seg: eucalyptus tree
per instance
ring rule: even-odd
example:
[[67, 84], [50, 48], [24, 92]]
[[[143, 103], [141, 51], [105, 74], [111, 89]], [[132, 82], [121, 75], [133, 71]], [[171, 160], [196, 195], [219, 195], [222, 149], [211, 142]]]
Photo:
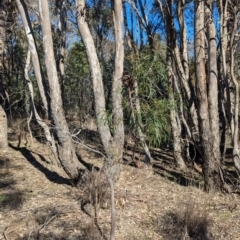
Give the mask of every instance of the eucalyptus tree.
[[[239, 1], [231, 0], [233, 1], [218, 0], [217, 4], [220, 17], [220, 57], [218, 62], [219, 64], [220, 74], [219, 74], [221, 82], [220, 100], [221, 112], [223, 116], [221, 120], [223, 129], [222, 134], [222, 139], [225, 139], [226, 133], [227, 125], [230, 127], [231, 137], [233, 148], [233, 162], [237, 172], [240, 177], [240, 164], [239, 141], [239, 129], [238, 125], [239, 103], [239, 85], [235, 75], [235, 51], [238, 45], [239, 41], [239, 31], [238, 27], [239, 23]], [[221, 143], [224, 145], [223, 159], [227, 145], [225, 141]], [[225, 122], [225, 118], [226, 120], [227, 124]]]
[[51, 30], [51, 26], [49, 10], [48, 1], [46, 0], [39, 0], [39, 7], [40, 19], [43, 37], [43, 45], [45, 56], [45, 63], [47, 74], [49, 87], [50, 101], [50, 105], [51, 115], [55, 132], [57, 137], [56, 141], [57, 143], [58, 156], [59, 160], [67, 174], [74, 180], [79, 178], [81, 173], [85, 172], [86, 168], [81, 164], [76, 155], [75, 148], [73, 144], [63, 109], [63, 105], [60, 86], [57, 72], [56, 63], [54, 56], [53, 43]]
[[[42, 100], [47, 102], [44, 105], [46, 112], [50, 113], [45, 121], [41, 120], [35, 108], [34, 111], [35, 116], [38, 122], [43, 128], [45, 132], [47, 140], [50, 142], [50, 146], [53, 151], [55, 156], [71, 179], [78, 180], [82, 175], [86, 169], [79, 161], [76, 155], [74, 147], [64, 113], [60, 86], [54, 54], [49, 7], [47, 0], [39, 1], [39, 10], [40, 22], [42, 30], [43, 40], [43, 46], [46, 70], [49, 89], [49, 92], [44, 88], [41, 69], [36, 45], [34, 38], [30, 20], [28, 16], [28, 10], [24, 1], [18, 0], [17, 4], [26, 32], [28, 40], [29, 49], [31, 53], [34, 70]], [[29, 85], [31, 92], [31, 100], [33, 105], [33, 96], [30, 83]], [[54, 134], [50, 131], [49, 126], [54, 130]]]
[[8, 1], [4, 0], [0, 2], [0, 92], [1, 96], [0, 104], [1, 102], [0, 109], [0, 148], [5, 148], [8, 146], [7, 131], [7, 117], [3, 107], [4, 102], [7, 101], [7, 98], [4, 87], [4, 68], [3, 64], [4, 56], [5, 43], [6, 33], [7, 11], [7, 2]]
[[[209, 4], [199, 0], [195, 2], [195, 63], [196, 85], [196, 90], [198, 105], [199, 127], [202, 150], [203, 168], [203, 172], [206, 191], [211, 191], [214, 189], [220, 189], [223, 182], [220, 163], [219, 144], [218, 108], [217, 90], [217, 82], [216, 75], [217, 77], [216, 60], [216, 40], [215, 27], [212, 18], [211, 11], [210, 11], [212, 2]], [[207, 25], [208, 55], [208, 60], [209, 74], [207, 71], [205, 62], [206, 58], [205, 48], [206, 46], [205, 25]], [[215, 103], [214, 104], [210, 98], [214, 99]], [[214, 116], [217, 120], [217, 124], [215, 121]], [[208, 22], [205, 22], [206, 18]], [[208, 82], [209, 86], [206, 86]]]
[[180, 119], [178, 112], [176, 108], [176, 100], [174, 96], [175, 94], [176, 84], [177, 78], [176, 80], [176, 75], [174, 69], [174, 56], [173, 51], [175, 47], [176, 43], [176, 35], [174, 27], [173, 19], [172, 14], [172, 4], [173, 4], [172, 0], [168, 0], [170, 1], [167, 1], [166, 21], [167, 43], [167, 54], [166, 58], [168, 75], [169, 83], [169, 99], [173, 104], [174, 108], [170, 110], [171, 128], [172, 126], [173, 139], [174, 157], [176, 162], [180, 168], [185, 168], [186, 166], [182, 156], [181, 137], [181, 131], [182, 127]]
[[7, 101], [7, 97], [5, 92], [4, 81], [4, 64], [3, 66], [4, 58], [4, 54], [6, 35], [7, 17], [7, 0], [3, 0], [0, 4], [0, 92], [1, 96], [0, 103], [3, 104]]
[[78, 0], [76, 1], [77, 13], [78, 28], [86, 49], [90, 69], [95, 103], [95, 110], [97, 121], [98, 130], [103, 144], [106, 155], [105, 164], [106, 166], [110, 167], [112, 177], [116, 179], [118, 178], [120, 172], [120, 168], [119, 164], [122, 160], [124, 139], [123, 113], [122, 102], [122, 82], [121, 80], [123, 72], [124, 49], [123, 42], [122, 1], [114, 1], [113, 20], [114, 24], [115, 40], [116, 48], [115, 52], [114, 71], [112, 78], [112, 88], [111, 92], [112, 98], [112, 108], [113, 122], [112, 120], [113, 127], [111, 132], [107, 114], [102, 73], [94, 41], [89, 28], [86, 17], [86, 8], [85, 1]]
[[7, 124], [7, 116], [2, 106], [0, 104], [0, 115], [1, 113], [0, 118], [0, 149], [4, 149], [7, 148], [8, 144], [8, 136], [7, 131], [8, 133]]
[[[163, 1], [157, 0], [156, 3], [159, 9], [164, 25], [164, 30], [166, 34], [166, 41], [167, 47], [166, 60], [169, 83], [168, 92], [169, 90], [169, 99], [172, 103], [172, 109], [170, 109], [171, 124], [173, 137], [174, 158], [179, 167], [184, 168], [186, 167], [185, 162], [183, 159], [183, 152], [182, 127], [187, 134], [187, 141], [191, 141], [193, 145], [196, 138], [196, 134], [198, 131], [198, 124], [196, 108], [193, 100], [194, 98], [194, 92], [190, 90], [189, 81], [189, 71], [188, 48], [187, 44], [186, 25], [184, 17], [185, 1], [178, 1], [177, 4], [173, 1]], [[191, 126], [185, 118], [184, 106], [184, 102], [186, 102], [190, 110], [190, 115], [193, 125]], [[178, 32], [174, 23], [174, 19], [179, 22], [180, 31]], [[183, 86], [184, 92], [182, 91], [181, 86]], [[179, 39], [176, 37], [179, 35]]]
[[66, 44], [67, 24], [67, 4], [65, 0], [56, 0], [56, 8], [58, 23], [57, 31], [58, 35], [58, 39], [57, 58], [57, 67], [58, 75], [60, 80], [61, 92], [62, 96], [64, 96], [64, 86], [65, 86], [64, 82], [65, 68], [65, 64]]
[[239, 139], [239, 84], [234, 72], [235, 60], [234, 55], [238, 42], [238, 28], [239, 22], [238, 18], [239, 10], [238, 1], [233, 1], [232, 5], [229, 12], [232, 15], [231, 24], [229, 31], [231, 32], [230, 39], [230, 73], [232, 82], [235, 89], [234, 98], [234, 129], [232, 129], [233, 154], [233, 161], [239, 177], [240, 177], [240, 160]]

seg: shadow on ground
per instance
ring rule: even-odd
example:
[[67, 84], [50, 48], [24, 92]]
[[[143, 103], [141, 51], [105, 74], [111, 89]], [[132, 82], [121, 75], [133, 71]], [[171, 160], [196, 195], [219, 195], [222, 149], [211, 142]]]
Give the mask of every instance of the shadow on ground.
[[[11, 144], [8, 145], [13, 149], [22, 153], [22, 154], [30, 164], [31, 164], [37, 169], [40, 171], [47, 177], [49, 181], [60, 184], [72, 185], [71, 181], [68, 179], [61, 176], [57, 173], [48, 169], [36, 160], [36, 159], [30, 151], [25, 147], [18, 147], [20, 148], [15, 147]], [[47, 162], [48, 162], [43, 156], [39, 156], [41, 160], [42, 161], [46, 163]]]
[[15, 188], [16, 181], [12, 178], [12, 173], [11, 175], [10, 169], [14, 167], [15, 166], [12, 166], [9, 159], [3, 156], [0, 156], [0, 206], [0, 210], [8, 209], [13, 210], [19, 209], [22, 205], [23, 202], [25, 198], [24, 193], [20, 191]]
[[24, 193], [17, 190], [13, 190], [13, 191], [9, 193], [5, 193], [0, 195], [0, 209], [7, 209], [16, 210], [20, 208], [21, 208], [23, 201], [24, 203], [25, 197]]

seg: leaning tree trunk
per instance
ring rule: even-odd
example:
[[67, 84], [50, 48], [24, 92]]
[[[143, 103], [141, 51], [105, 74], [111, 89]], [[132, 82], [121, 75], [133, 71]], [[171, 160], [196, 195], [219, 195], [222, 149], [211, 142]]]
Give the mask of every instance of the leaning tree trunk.
[[63, 109], [63, 105], [61, 95], [60, 85], [58, 79], [56, 64], [54, 56], [52, 35], [51, 30], [48, 1], [46, 0], [39, 0], [40, 19], [42, 28], [43, 40], [43, 45], [45, 56], [45, 62], [50, 92], [50, 104], [53, 123], [55, 126], [54, 130], [55, 130], [57, 138], [57, 142], [58, 156], [61, 163], [64, 169], [71, 179], [75, 180], [79, 178], [81, 172], [87, 170], [79, 161], [76, 155], [75, 150], [66, 120]]
[[[36, 44], [34, 40], [33, 31], [31, 26], [30, 19], [28, 14], [27, 7], [24, 1], [16, 0], [17, 5], [25, 30], [28, 41], [28, 51], [30, 51], [34, 72], [36, 79], [41, 98], [42, 101], [44, 106], [46, 120], [49, 120], [48, 117], [49, 108], [46, 96], [46, 87], [44, 87], [44, 82], [42, 78], [41, 68], [39, 59], [37, 51]], [[46, 139], [49, 143], [52, 151], [53, 152], [55, 157], [57, 156], [57, 152], [54, 139], [52, 136], [51, 132], [48, 125], [46, 123], [39, 115], [35, 107], [34, 101], [34, 97], [33, 86], [28, 74], [30, 66], [30, 56], [27, 56], [27, 59], [24, 74], [25, 72], [25, 78], [27, 82], [29, 92], [30, 96], [31, 109], [32, 109], [34, 116], [38, 124], [43, 128]], [[56, 159], [58, 162], [58, 157]]]
[[34, 38], [33, 31], [31, 24], [30, 19], [25, 1], [23, 0], [16, 0], [16, 3], [22, 20], [26, 35], [28, 41], [29, 49], [31, 52], [31, 57], [35, 75], [39, 91], [44, 108], [45, 113], [45, 117], [48, 118], [49, 108], [49, 104], [46, 96], [47, 90], [46, 92], [46, 87], [44, 83], [41, 68], [36, 45]]
[[94, 42], [87, 23], [86, 20], [85, 1], [79, 0], [76, 1], [77, 11], [77, 16], [78, 28], [87, 52], [88, 61], [90, 66], [92, 83], [95, 102], [95, 110], [97, 121], [97, 125], [107, 158], [105, 163], [112, 168], [112, 173], [115, 180], [117, 180], [120, 172], [120, 167], [118, 163], [122, 160], [124, 138], [123, 119], [122, 98], [121, 94], [122, 84], [121, 80], [123, 69], [123, 59], [124, 55], [123, 48], [122, 22], [121, 11], [116, 11], [116, 8], [120, 8], [122, 1], [120, 1], [115, 5], [114, 12], [114, 19], [116, 47], [115, 64], [115, 68], [112, 86], [113, 119], [113, 127], [114, 131], [112, 136], [109, 126], [107, 116], [103, 82], [101, 69]]

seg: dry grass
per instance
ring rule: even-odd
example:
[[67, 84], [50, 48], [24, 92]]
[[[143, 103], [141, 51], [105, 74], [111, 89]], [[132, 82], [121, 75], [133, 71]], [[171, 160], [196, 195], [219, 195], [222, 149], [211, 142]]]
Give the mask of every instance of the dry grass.
[[[84, 189], [73, 187], [63, 170], [58, 168], [48, 148], [44, 145], [34, 141], [31, 147], [22, 146], [16, 150], [17, 142], [12, 142], [12, 147], [6, 152], [0, 153], [0, 239], [16, 240], [33, 239], [74, 239], [95, 240], [109, 239], [110, 225], [110, 214], [108, 202], [108, 190], [103, 182], [97, 180], [96, 175], [93, 175], [92, 179]], [[223, 195], [219, 193], [211, 194], [206, 194], [202, 190], [192, 186], [182, 186], [177, 182], [170, 181], [165, 177], [160, 176], [159, 169], [150, 167], [139, 169], [127, 165], [123, 165], [120, 179], [116, 186], [116, 240], [122, 240], [195, 239], [216, 239], [235, 240], [239, 239], [240, 225], [240, 196], [235, 194]], [[79, 148], [83, 159], [95, 165], [102, 165], [102, 158]], [[96, 203], [100, 205], [97, 211], [97, 222], [93, 213]], [[99, 198], [97, 202], [95, 197]]]
[[208, 240], [213, 239], [212, 235], [209, 231], [210, 226], [211, 228], [212, 221], [209, 216], [207, 212], [202, 210], [197, 206], [193, 205], [193, 202], [191, 202], [186, 204], [186, 205], [183, 209], [179, 209], [174, 212], [167, 212], [163, 219], [161, 223], [164, 227], [164, 232], [167, 237], [174, 239], [190, 239], [199, 240], [204, 239]]

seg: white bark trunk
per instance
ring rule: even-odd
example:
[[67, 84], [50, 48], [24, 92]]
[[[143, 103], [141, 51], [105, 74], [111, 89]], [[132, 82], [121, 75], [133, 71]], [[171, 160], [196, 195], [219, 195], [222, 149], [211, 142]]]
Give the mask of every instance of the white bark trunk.
[[172, 102], [173, 107], [170, 110], [170, 116], [173, 138], [174, 158], [178, 166], [183, 169], [187, 167], [182, 157], [181, 131], [181, 123], [180, 123], [178, 114], [175, 108], [176, 103], [175, 105], [174, 91], [175, 87], [174, 84], [173, 63], [174, 62], [173, 53], [176, 39], [175, 38], [175, 31], [173, 21], [171, 8], [172, 4], [172, 0], [168, 0], [167, 4], [168, 6], [168, 10], [165, 16], [167, 36], [167, 66], [169, 97], [169, 101]]
[[8, 136], [7, 131], [8, 133], [7, 122], [7, 116], [4, 110], [0, 104], [0, 149], [6, 149], [8, 146]]
[[33, 32], [30, 20], [27, 9], [27, 7], [24, 0], [20, 1], [21, 0], [16, 0], [17, 6], [22, 19], [23, 25], [25, 29], [26, 35], [28, 42], [29, 48], [31, 52], [31, 56], [35, 75], [37, 81], [38, 87], [43, 104], [46, 116], [47, 119], [49, 110], [48, 103], [46, 95], [46, 87], [44, 86], [44, 82], [42, 76], [41, 68], [37, 50], [36, 45], [33, 34]]
[[43, 45], [45, 57], [45, 62], [47, 73], [50, 92], [50, 98], [51, 100], [50, 104], [51, 108], [51, 112], [55, 127], [54, 130], [56, 131], [57, 139], [57, 143], [58, 153], [59, 159], [63, 167], [66, 172], [72, 179], [77, 180], [82, 172], [86, 170], [86, 169], [79, 161], [76, 155], [75, 150], [71, 137], [64, 113], [63, 109], [63, 105], [61, 95], [60, 85], [58, 79], [57, 71], [56, 66], [56, 62], [54, 57], [53, 44], [51, 29], [48, 0], [39, 0], [39, 8], [41, 24], [43, 36]]
[[233, 141], [233, 161], [239, 177], [240, 179], [240, 159], [239, 140], [239, 128], [238, 124], [239, 104], [239, 85], [234, 72], [234, 59], [235, 61], [234, 55], [234, 51], [236, 47], [237, 47], [235, 41], [234, 43], [234, 38], [237, 31], [237, 6], [233, 6], [233, 15], [232, 17], [234, 20], [232, 27], [232, 31], [230, 41], [230, 72], [233, 83], [235, 88], [234, 101], [234, 118], [233, 123], [234, 121]]
[[114, 28], [116, 45], [115, 56], [114, 73], [112, 87], [112, 100], [113, 110], [114, 136], [114, 140], [119, 146], [119, 156], [122, 160], [123, 147], [124, 143], [124, 129], [123, 118], [122, 95], [122, 83], [121, 79], [123, 75], [124, 52], [123, 26], [122, 0], [114, 0], [114, 10], [113, 14]]
[[114, 129], [113, 136], [110, 131], [107, 115], [105, 103], [104, 86], [103, 88], [102, 74], [93, 39], [86, 21], [85, 2], [84, 0], [76, 0], [78, 28], [85, 46], [90, 67], [95, 101], [95, 109], [97, 120], [97, 124], [100, 135], [107, 157], [106, 162], [107, 166], [112, 168], [112, 173], [117, 181], [120, 172], [119, 163], [122, 159], [123, 146], [124, 140], [123, 117], [121, 89], [122, 85], [121, 80], [123, 69], [123, 60], [124, 54], [123, 49], [122, 8], [121, 10], [122, 1], [114, 2], [115, 5], [114, 10], [114, 17], [116, 44], [115, 63], [115, 67], [112, 88], [112, 96], [114, 124], [113, 129]]
[[209, 4], [205, 6], [205, 17], [207, 33], [208, 47], [208, 94], [209, 112], [209, 116], [211, 132], [211, 136], [213, 152], [215, 156], [216, 161], [220, 162], [220, 145], [219, 126], [219, 122], [218, 99], [218, 81], [217, 58], [217, 53], [216, 32], [215, 25], [212, 18], [212, 3], [209, 2]]

